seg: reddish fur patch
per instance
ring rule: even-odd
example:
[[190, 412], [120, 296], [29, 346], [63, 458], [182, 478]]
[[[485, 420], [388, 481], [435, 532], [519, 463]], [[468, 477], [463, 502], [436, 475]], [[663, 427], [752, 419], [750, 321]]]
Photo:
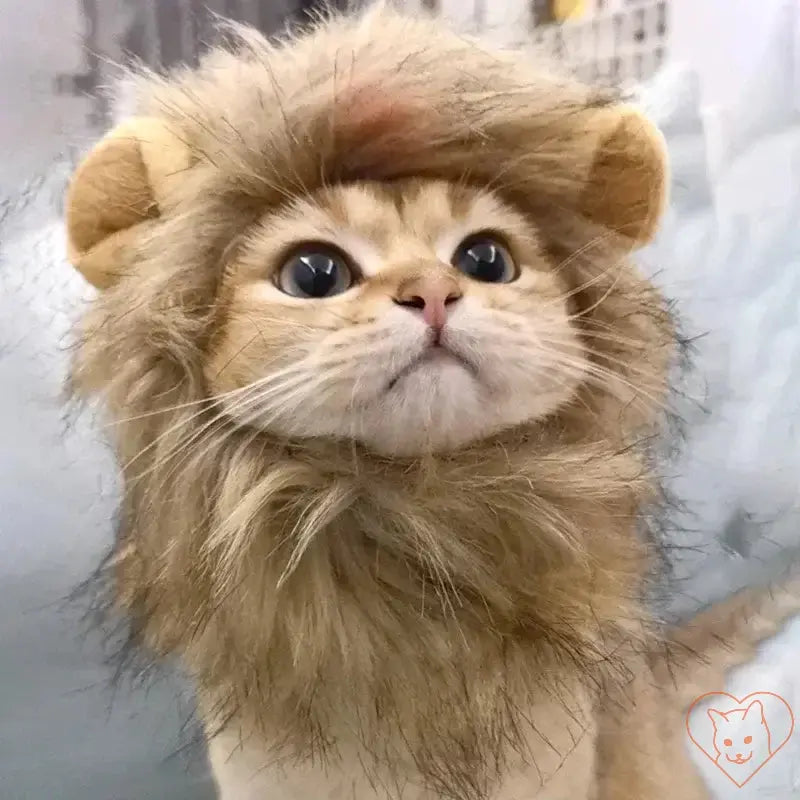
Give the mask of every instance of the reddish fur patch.
[[336, 141], [348, 142], [348, 149], [358, 150], [358, 162], [362, 169], [369, 163], [378, 166], [393, 158], [406, 158], [422, 149], [436, 135], [437, 127], [437, 112], [411, 95], [388, 95], [386, 91], [375, 85], [352, 86], [337, 96], [333, 109], [333, 133]]

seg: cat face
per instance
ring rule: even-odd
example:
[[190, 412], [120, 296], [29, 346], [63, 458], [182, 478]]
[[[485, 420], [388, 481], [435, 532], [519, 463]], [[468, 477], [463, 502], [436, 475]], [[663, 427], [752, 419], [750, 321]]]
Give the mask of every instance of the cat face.
[[545, 259], [536, 230], [525, 218], [488, 192], [438, 181], [405, 181], [387, 184], [360, 183], [329, 188], [268, 215], [243, 237], [228, 263], [222, 289], [226, 313], [211, 348], [205, 374], [212, 391], [239, 422], [293, 438], [320, 437], [355, 440], [383, 454], [406, 455], [456, 448], [515, 425], [544, 417], [569, 399], [586, 371], [585, 353], [570, 316], [570, 290], [559, 270]]
[[759, 764], [770, 752], [769, 730], [764, 715], [762, 703], [756, 700], [746, 708], [740, 708], [724, 713], [714, 709], [709, 709], [708, 714], [714, 725], [714, 745], [719, 761], [726, 765], [733, 764], [741, 765], [754, 761]]

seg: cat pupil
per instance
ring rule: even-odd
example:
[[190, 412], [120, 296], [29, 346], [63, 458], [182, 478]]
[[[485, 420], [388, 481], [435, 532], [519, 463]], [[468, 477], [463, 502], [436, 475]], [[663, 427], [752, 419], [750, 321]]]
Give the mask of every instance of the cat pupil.
[[476, 243], [467, 250], [466, 254], [471, 264], [468, 264], [468, 272], [478, 279], [490, 282], [496, 282], [503, 279], [506, 269], [505, 260], [499, 250], [493, 243], [488, 242]]
[[334, 259], [327, 255], [320, 253], [301, 255], [296, 259], [293, 271], [293, 276], [296, 286], [306, 295], [310, 297], [325, 297], [337, 286], [339, 266]]
[[466, 274], [476, 280], [484, 282], [508, 282], [514, 279], [514, 265], [510, 255], [504, 246], [489, 236], [483, 237], [471, 237], [462, 243], [457, 250], [452, 261], [453, 265]]

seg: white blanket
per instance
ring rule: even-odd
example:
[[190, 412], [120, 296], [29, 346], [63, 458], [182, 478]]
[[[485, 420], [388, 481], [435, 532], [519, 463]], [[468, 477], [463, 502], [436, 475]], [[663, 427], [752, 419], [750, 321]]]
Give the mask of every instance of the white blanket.
[[[677, 581], [669, 608], [681, 616], [746, 584], [769, 575], [800, 552], [800, 218], [800, 117], [794, 109], [796, 90], [778, 50], [743, 90], [737, 107], [701, 112], [698, 81], [689, 68], [669, 67], [644, 91], [643, 102], [664, 130], [673, 164], [672, 205], [658, 240], [643, 256], [643, 263], [676, 304], [693, 345], [694, 372], [680, 406], [687, 424], [686, 450], [671, 468], [670, 489], [686, 506], [676, 517], [672, 543], [687, 547], [672, 554]], [[762, 648], [758, 660], [730, 676], [727, 691], [738, 698], [757, 692], [779, 693], [800, 715], [800, 619]], [[687, 744], [718, 798], [800, 798], [800, 734], [795, 733], [763, 768], [739, 788], [687, 739]]]

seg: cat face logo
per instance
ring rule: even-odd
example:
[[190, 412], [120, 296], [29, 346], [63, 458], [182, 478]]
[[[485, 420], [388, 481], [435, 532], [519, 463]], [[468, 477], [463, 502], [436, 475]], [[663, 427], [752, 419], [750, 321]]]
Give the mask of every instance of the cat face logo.
[[769, 729], [761, 701], [755, 699], [745, 708], [736, 708], [726, 712], [712, 708], [706, 711], [714, 726], [714, 734], [713, 745], [717, 754], [716, 763], [725, 766], [725, 762], [738, 765], [746, 764], [754, 759], [759, 763], [763, 763], [772, 754]]
[[794, 718], [791, 709], [784, 699], [774, 693], [766, 692], [753, 693], [740, 700], [725, 692], [712, 692], [698, 697], [689, 708], [686, 720], [688, 734], [692, 742], [737, 786], [741, 787], [769, 762], [791, 737], [794, 727]]

